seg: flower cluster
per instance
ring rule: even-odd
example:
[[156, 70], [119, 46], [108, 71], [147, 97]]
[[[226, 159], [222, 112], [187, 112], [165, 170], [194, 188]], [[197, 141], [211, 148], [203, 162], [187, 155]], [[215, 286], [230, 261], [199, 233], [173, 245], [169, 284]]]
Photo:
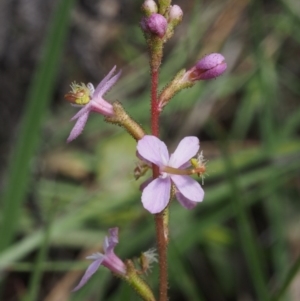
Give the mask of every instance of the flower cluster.
[[166, 40], [170, 38], [175, 27], [182, 21], [183, 13], [181, 9], [178, 5], [170, 5], [164, 14], [158, 13], [158, 8], [156, 4], [153, 0], [146, 0], [143, 5], [142, 8], [146, 16], [142, 18], [141, 23], [142, 30], [147, 34], [150, 34]]

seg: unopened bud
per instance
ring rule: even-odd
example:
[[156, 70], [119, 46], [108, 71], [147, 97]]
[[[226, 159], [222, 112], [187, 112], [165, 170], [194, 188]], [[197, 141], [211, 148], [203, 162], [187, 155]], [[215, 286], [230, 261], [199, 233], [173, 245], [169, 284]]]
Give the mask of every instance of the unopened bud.
[[145, 0], [145, 1], [142, 6], [142, 10], [147, 17], [148, 17], [152, 14], [157, 13], [158, 9], [156, 2], [153, 0]]
[[213, 53], [208, 55], [207, 55], [197, 62], [197, 63], [192, 69], [188, 71], [188, 76], [189, 80], [193, 81], [200, 80], [207, 80], [215, 78], [221, 75], [226, 71], [227, 65], [225, 61], [225, 59], [222, 54], [217, 53]]
[[177, 5], [172, 5], [169, 12], [169, 21], [173, 26], [177, 26], [182, 20], [183, 16], [183, 12], [181, 8]]
[[167, 20], [162, 15], [155, 13], [153, 14], [147, 18], [145, 18], [141, 21], [141, 25], [142, 29], [146, 32], [149, 32], [161, 38], [165, 35], [167, 28]]

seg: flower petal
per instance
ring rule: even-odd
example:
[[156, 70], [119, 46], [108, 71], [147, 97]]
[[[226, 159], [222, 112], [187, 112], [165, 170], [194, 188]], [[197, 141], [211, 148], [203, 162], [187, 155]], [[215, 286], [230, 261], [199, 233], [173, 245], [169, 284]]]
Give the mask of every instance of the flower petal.
[[87, 121], [89, 115], [89, 111], [83, 115], [79, 117], [74, 126], [67, 140], [68, 144], [70, 142], [79, 136], [82, 132], [84, 128]]
[[109, 231], [109, 236], [107, 237], [106, 238], [103, 246], [105, 254], [112, 252], [119, 241], [118, 240], [118, 228], [116, 227], [114, 228], [110, 228]]
[[171, 175], [171, 178], [175, 185], [177, 189], [184, 197], [191, 201], [196, 202], [200, 202], [203, 200], [204, 196], [204, 191], [198, 182], [193, 179], [189, 176], [188, 176]]
[[149, 185], [144, 188], [142, 195], [142, 201], [144, 208], [153, 214], [161, 212], [167, 205], [170, 199], [171, 181], [169, 177], [168, 177], [164, 179], [158, 178], [152, 181]]
[[116, 66], [113, 67], [113, 68], [105, 78], [100, 82], [95, 91], [93, 95], [93, 99], [97, 101], [99, 97], [101, 98], [117, 81], [120, 77], [122, 72], [121, 70], [114, 76], [111, 78], [110, 78], [114, 72], [116, 68]]
[[72, 290], [73, 292], [79, 290], [80, 288], [86, 284], [86, 283], [91, 277], [98, 269], [102, 263], [104, 259], [104, 255], [102, 258], [95, 261], [90, 264], [81, 280], [77, 286]]
[[92, 110], [92, 106], [91, 103], [88, 103], [88, 104], [84, 106], [85, 107], [80, 106], [81, 108], [71, 119], [71, 121], [75, 120], [79, 118], [83, 115]]
[[184, 208], [191, 210], [189, 209], [194, 209], [195, 207], [198, 203], [196, 202], [191, 201], [185, 197], [178, 191], [176, 193], [176, 198], [183, 207], [186, 207]]
[[97, 86], [94, 92], [94, 94], [98, 94], [106, 83], [111, 77], [115, 71], [116, 70], [116, 66], [114, 66], [111, 70], [101, 81]]
[[113, 106], [108, 102], [102, 98], [99, 98], [98, 101], [93, 100], [92, 99], [90, 103], [91, 105], [91, 110], [94, 112], [96, 112], [105, 116], [110, 116], [114, 115], [114, 113]]
[[168, 163], [169, 159], [169, 154], [166, 146], [165, 143], [156, 137], [151, 135], [145, 135], [143, 138], [138, 141], [137, 146], [137, 150], [140, 156], [147, 160], [157, 165], [158, 166], [165, 165]]
[[168, 165], [175, 168], [179, 168], [180, 166], [184, 164], [194, 156], [195, 156], [198, 151], [200, 147], [200, 143], [198, 138], [193, 136], [189, 136], [182, 139], [177, 147], [175, 151], [171, 156]]
[[96, 253], [93, 253], [93, 254], [86, 257], [86, 259], [89, 259], [94, 261], [100, 259], [105, 255], [99, 252]]
[[126, 267], [123, 261], [112, 251], [107, 256], [106, 255], [102, 264], [104, 266], [114, 273], [117, 274], [121, 275], [125, 275], [126, 273]]

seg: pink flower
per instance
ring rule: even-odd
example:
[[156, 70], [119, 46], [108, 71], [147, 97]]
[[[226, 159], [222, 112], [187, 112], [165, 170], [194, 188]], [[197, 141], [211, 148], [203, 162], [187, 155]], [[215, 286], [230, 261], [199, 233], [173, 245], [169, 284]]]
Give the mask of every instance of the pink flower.
[[227, 64], [226, 64], [224, 56], [218, 53], [212, 53], [210, 54], [205, 56], [200, 60], [197, 63], [190, 71], [188, 71], [189, 75], [189, 79], [193, 81], [198, 80], [207, 80], [215, 78], [223, 74], [227, 68]]
[[115, 247], [118, 243], [118, 228], [110, 228], [109, 231], [109, 237], [105, 237], [103, 248], [104, 250], [104, 254], [100, 253], [96, 253], [86, 258], [94, 261], [90, 264], [81, 280], [77, 286], [73, 290], [74, 292], [78, 290], [87, 283], [87, 282], [91, 277], [98, 269], [102, 265], [106, 267], [116, 274], [123, 276], [126, 274], [126, 266], [120, 258], [115, 255], [114, 250]]
[[145, 135], [142, 139], [138, 141], [137, 148], [138, 154], [144, 161], [153, 163], [159, 167], [160, 176], [152, 181], [144, 187], [142, 194], [142, 202], [145, 209], [154, 214], [160, 212], [168, 205], [171, 195], [171, 185], [174, 184], [176, 189], [176, 198], [185, 208], [190, 209], [194, 208], [198, 202], [202, 201], [204, 197], [204, 191], [198, 182], [190, 177], [188, 176], [195, 173], [195, 169], [188, 169], [191, 165], [190, 159], [198, 152], [200, 145], [197, 137], [186, 137], [182, 139], [174, 153], [170, 157], [165, 143], [158, 139], [157, 137], [149, 135]]
[[174, 23], [174, 25], [175, 25], [179, 24], [182, 20], [183, 16], [183, 12], [179, 5], [174, 5], [170, 7], [169, 16], [169, 22]]
[[149, 16], [154, 13], [157, 13], [158, 9], [156, 2], [153, 0], [145, 0], [142, 6], [142, 9], [144, 13], [148, 16]]
[[142, 29], [146, 32], [149, 32], [153, 34], [159, 36], [157, 37], [163, 38], [167, 30], [168, 23], [165, 17], [157, 13], [153, 13], [148, 17], [142, 19], [141, 24]]
[[105, 116], [111, 116], [114, 114], [113, 107], [111, 104], [102, 98], [108, 91], [117, 81], [121, 74], [120, 70], [116, 75], [112, 77], [113, 73], [115, 72], [116, 66], [115, 65], [111, 71], [108, 74], [98, 85], [95, 90], [92, 84], [89, 84], [86, 86], [83, 84], [80, 85], [75, 83], [71, 85], [72, 91], [64, 96], [66, 99], [74, 104], [74, 106], [83, 106], [72, 118], [71, 120], [77, 120], [67, 140], [68, 143], [78, 137], [82, 132], [89, 116], [90, 112], [96, 112]]

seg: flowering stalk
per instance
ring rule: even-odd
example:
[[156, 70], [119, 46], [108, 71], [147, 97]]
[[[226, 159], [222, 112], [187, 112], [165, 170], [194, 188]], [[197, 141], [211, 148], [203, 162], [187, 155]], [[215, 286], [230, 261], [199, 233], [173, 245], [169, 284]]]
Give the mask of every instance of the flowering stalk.
[[[137, 180], [146, 173], [148, 169], [152, 169], [152, 177], [144, 182], [141, 186], [142, 192], [141, 200], [144, 208], [154, 215], [155, 219], [157, 247], [159, 260], [159, 301], [168, 301], [168, 278], [167, 261], [169, 206], [171, 199], [175, 198], [185, 209], [192, 209], [204, 199], [204, 192], [200, 184], [190, 176], [195, 175], [202, 177], [206, 170], [202, 152], [199, 153], [200, 142], [197, 137], [189, 136], [182, 139], [174, 152], [170, 154], [165, 143], [159, 139], [160, 128], [159, 123], [160, 114], [175, 94], [184, 89], [193, 86], [197, 80], [207, 80], [215, 78], [223, 73], [227, 66], [224, 58], [221, 54], [215, 53], [210, 54], [201, 59], [189, 70], [182, 69], [158, 96], [159, 70], [163, 55], [163, 45], [173, 35], [175, 27], [181, 22], [183, 15], [181, 8], [177, 5], [171, 5], [171, 0], [154, 0], [145, 0], [142, 9], [144, 16], [140, 24], [145, 36], [149, 50], [151, 79], [151, 135], [147, 135], [143, 129], [125, 110], [118, 101], [111, 103], [103, 98], [120, 77], [121, 71], [114, 75], [116, 68], [115, 66], [95, 88], [90, 84], [86, 85], [73, 83], [70, 92], [64, 96], [72, 105], [81, 109], [71, 119], [76, 121], [67, 141], [72, 141], [82, 133], [90, 113], [96, 113], [104, 116], [106, 122], [123, 127], [137, 142], [137, 155], [140, 161], [134, 171], [134, 176]], [[92, 262], [87, 269], [81, 280], [74, 290], [80, 289], [96, 272], [100, 266], [106, 267], [115, 275], [128, 283], [139, 295], [144, 301], [156, 301], [152, 291], [140, 274], [147, 273], [151, 268], [151, 263], [157, 261], [155, 251], [151, 249], [140, 256], [140, 269], [136, 268], [136, 263], [129, 259], [124, 261], [115, 254], [114, 249], [118, 243], [118, 228], [112, 228], [105, 239], [102, 253], [97, 253], [88, 257]]]
[[165, 219], [164, 216], [168, 214], [168, 208], [165, 208], [163, 211], [155, 215], [156, 235], [157, 244], [159, 259], [159, 269], [160, 273], [159, 280], [159, 301], [167, 301], [168, 299], [168, 279], [167, 252], [168, 240], [165, 235], [168, 231], [168, 224], [165, 223]]
[[[164, 229], [168, 227], [168, 225], [164, 223], [164, 211], [168, 209], [164, 209], [163, 211], [155, 215], [156, 235], [157, 244], [159, 259], [160, 276], [159, 287], [159, 301], [167, 301], [168, 297], [167, 293], [168, 287], [167, 256], [167, 241], [164, 234], [167, 230]], [[158, 87], [159, 67], [161, 62], [162, 54], [162, 42], [157, 40], [156, 44], [152, 47], [150, 55], [151, 56], [151, 60], [150, 64], [151, 68], [151, 132], [153, 136], [159, 137], [159, 118], [160, 112], [158, 104], [157, 95]], [[152, 167], [153, 179], [157, 178], [159, 175], [159, 170], [157, 165], [153, 164]]]
[[[159, 301], [168, 301], [168, 296], [167, 292], [168, 288], [168, 283], [167, 260], [167, 246], [168, 242], [166, 238], [164, 233], [168, 232], [168, 224], [164, 222], [164, 218], [165, 212], [169, 209], [164, 209], [163, 211], [155, 215], [156, 234], [157, 244], [159, 259], [160, 277], [159, 286]], [[157, 99], [158, 82], [158, 78], [159, 72], [156, 68], [156, 64], [151, 64], [151, 127], [151, 134], [157, 137], [159, 136], [159, 118], [160, 112]], [[152, 166], [153, 180], [159, 176], [159, 169], [157, 165], [153, 164]]]
[[[157, 14], [153, 17], [159, 20], [156, 22], [146, 23], [151, 16], [147, 19], [144, 19], [141, 24], [145, 34], [149, 50], [150, 58], [151, 86], [151, 132], [153, 136], [158, 137], [159, 135], [159, 118], [160, 112], [157, 99], [158, 89], [159, 68], [161, 63], [163, 52], [163, 36], [162, 32], [166, 30], [167, 26], [162, 21], [162, 16], [158, 17]], [[164, 230], [167, 226], [164, 222], [164, 213], [163, 211], [155, 215], [156, 233], [157, 244], [159, 259], [160, 277], [159, 286], [159, 301], [167, 301], [168, 278], [167, 269], [167, 241], [164, 234], [169, 231]], [[152, 163], [152, 172], [153, 180], [159, 176], [159, 167]], [[160, 28], [155, 28], [155, 26], [160, 26]], [[149, 31], [153, 33], [148, 34]]]
[[[158, 84], [158, 78], [159, 72], [155, 70], [151, 70], [151, 132], [153, 136], [159, 137], [159, 118], [160, 112], [158, 108], [157, 94]], [[155, 176], [153, 177], [158, 176], [158, 172], [152, 175]]]
[[[160, 280], [159, 283], [159, 301], [168, 301], [168, 296], [167, 292], [168, 290], [168, 283], [167, 260], [167, 241], [164, 234], [167, 230], [164, 229], [169, 227], [164, 221], [165, 209], [163, 211], [155, 215], [156, 235], [157, 244], [159, 259]], [[156, 49], [154, 48], [150, 54], [151, 58], [151, 64], [150, 62], [151, 70], [151, 132], [153, 136], [159, 137], [159, 118], [160, 112], [158, 104], [157, 95], [158, 87], [159, 67], [161, 62], [162, 54], [162, 47], [156, 47]], [[153, 180], [159, 176], [159, 170], [158, 165], [152, 164], [152, 168]]]

